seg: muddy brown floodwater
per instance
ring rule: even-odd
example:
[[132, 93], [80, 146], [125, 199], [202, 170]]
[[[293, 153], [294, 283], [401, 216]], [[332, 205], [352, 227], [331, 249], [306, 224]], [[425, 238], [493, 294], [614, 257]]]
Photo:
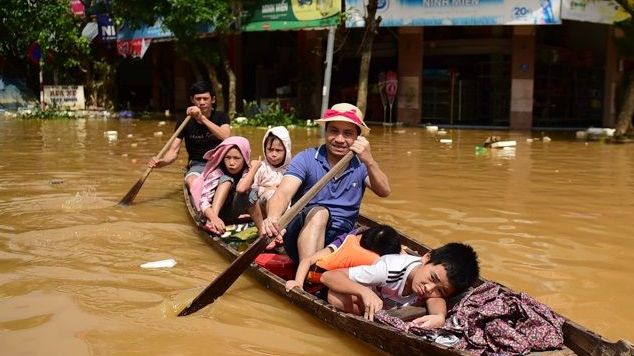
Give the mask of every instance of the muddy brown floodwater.
[[[266, 290], [249, 277], [241, 277], [221, 300], [186, 319], [174, 317], [177, 311], [229, 265], [227, 261], [201, 241], [188, 216], [181, 195], [181, 168], [187, 159], [184, 151], [175, 165], [152, 172], [132, 206], [123, 209], [115, 206], [144, 171], [143, 163], [162, 148], [173, 129], [174, 122], [88, 119], [47, 121], [0, 119], [0, 343], [4, 354], [62, 354], [66, 355], [153, 354], [365, 354], [373, 352], [369, 347], [332, 328]], [[537, 133], [466, 130], [450, 130], [443, 138], [452, 140], [451, 144], [440, 143], [437, 137], [421, 128], [384, 128], [376, 125], [369, 137], [374, 155], [390, 178], [393, 194], [383, 200], [367, 192], [361, 212], [383, 223], [387, 223], [433, 247], [453, 240], [473, 244], [480, 256], [483, 276], [527, 292], [573, 320], [612, 339], [624, 338], [634, 341], [634, 281], [634, 146], [575, 141], [570, 133], [548, 133], [552, 142], [526, 141]], [[518, 141], [517, 149], [476, 154], [474, 147], [491, 134]], [[319, 143], [319, 130], [300, 128], [291, 130], [294, 151]], [[232, 131], [252, 139], [254, 155], [260, 154], [263, 130], [239, 128]], [[171, 269], [149, 270], [138, 267], [143, 262], [173, 258], [179, 263]], [[118, 140], [109, 140], [103, 132], [116, 129]]]

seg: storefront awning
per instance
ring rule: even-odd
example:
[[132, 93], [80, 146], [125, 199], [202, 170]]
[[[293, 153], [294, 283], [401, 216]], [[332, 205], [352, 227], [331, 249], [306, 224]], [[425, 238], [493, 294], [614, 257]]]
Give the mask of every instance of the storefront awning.
[[121, 28], [118, 33], [117, 40], [119, 41], [123, 40], [146, 39], [172, 39], [174, 36], [172, 32], [166, 28], [163, 27], [161, 20], [157, 20], [153, 25], [149, 25], [143, 24], [137, 28], [132, 28], [129, 24], [125, 23]]
[[[124, 24], [119, 30], [117, 34], [117, 48], [120, 55], [124, 57], [142, 58], [149, 47], [151, 42], [156, 41], [169, 41], [175, 39], [174, 34], [168, 29], [163, 26], [162, 20], [158, 19], [153, 25], [142, 25], [137, 28], [133, 28], [128, 24]], [[200, 24], [198, 32], [202, 35], [210, 34], [214, 32], [214, 26], [207, 24]]]
[[243, 10], [241, 21], [242, 31], [298, 30], [326, 28], [332, 26], [336, 26], [339, 22], [341, 10], [341, 2], [336, 0], [325, 0], [321, 1], [303, 0], [268, 0], [254, 1], [243, 1]]

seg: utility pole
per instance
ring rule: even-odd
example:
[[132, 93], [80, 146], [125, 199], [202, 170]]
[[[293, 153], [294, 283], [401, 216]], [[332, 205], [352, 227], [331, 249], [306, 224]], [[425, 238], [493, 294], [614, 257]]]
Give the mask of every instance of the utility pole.
[[322, 103], [321, 108], [320, 117], [323, 117], [324, 112], [328, 109], [329, 103], [329, 97], [331, 77], [332, 67], [332, 62], [334, 46], [335, 34], [335, 27], [331, 26], [328, 30], [328, 35], [326, 57], [326, 64], [324, 76], [324, 81], [322, 89]]

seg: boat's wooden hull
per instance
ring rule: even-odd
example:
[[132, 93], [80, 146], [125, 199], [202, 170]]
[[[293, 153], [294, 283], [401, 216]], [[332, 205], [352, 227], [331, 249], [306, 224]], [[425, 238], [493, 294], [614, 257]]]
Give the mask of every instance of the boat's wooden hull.
[[[253, 263], [247, 271], [267, 288], [272, 290], [289, 301], [305, 310], [337, 329], [342, 330], [378, 349], [390, 354], [401, 355], [421, 354], [426, 355], [469, 355], [468, 353], [455, 350], [425, 340], [415, 335], [402, 333], [391, 327], [368, 321], [358, 316], [345, 313], [336, 310], [325, 301], [307, 292], [295, 289], [286, 293], [285, 286], [286, 281], [264, 268]], [[612, 343], [604, 339], [599, 335], [571, 321], [567, 320], [564, 326], [565, 343], [566, 347], [562, 350], [536, 353], [542, 355], [634, 355], [634, 348], [626, 340]], [[197, 218], [197, 214], [191, 203], [189, 195], [184, 187], [184, 194], [187, 207], [205, 242], [232, 260], [240, 254], [237, 250], [217, 237], [212, 236], [202, 228]], [[407, 236], [401, 234], [402, 238], [402, 244], [414, 251], [423, 254], [430, 249]], [[378, 223], [361, 215], [358, 221], [360, 225], [371, 226]]]

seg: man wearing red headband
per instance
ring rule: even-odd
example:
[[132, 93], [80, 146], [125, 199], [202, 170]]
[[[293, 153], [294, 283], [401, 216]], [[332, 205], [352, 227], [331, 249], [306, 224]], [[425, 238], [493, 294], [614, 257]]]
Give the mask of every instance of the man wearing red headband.
[[[294, 157], [277, 190], [267, 204], [268, 215], [263, 224], [262, 232], [270, 237], [275, 237], [280, 244], [283, 240], [287, 254], [296, 261], [306, 258], [330, 243], [339, 235], [352, 231], [359, 214], [360, 205], [366, 186], [380, 197], [387, 197], [391, 191], [388, 179], [372, 156], [369, 142], [365, 137], [370, 130], [363, 121], [363, 115], [356, 106], [342, 102], [326, 111], [318, 122], [325, 126], [325, 144], [318, 147], [306, 149]], [[294, 203], [322, 178], [322, 177], [351, 150], [357, 154], [351, 161], [345, 171], [328, 183], [288, 225], [285, 231], [279, 229], [278, 220], [290, 203]]]

